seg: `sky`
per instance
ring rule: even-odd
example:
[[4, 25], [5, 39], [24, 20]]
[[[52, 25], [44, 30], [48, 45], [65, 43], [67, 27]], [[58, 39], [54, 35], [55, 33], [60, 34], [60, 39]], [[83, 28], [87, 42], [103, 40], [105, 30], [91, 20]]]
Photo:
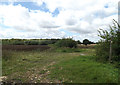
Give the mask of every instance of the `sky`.
[[0, 38], [3, 39], [17, 38], [24, 39], [35, 39], [58, 38], [72, 38], [75, 40], [79, 40], [81, 41], [85, 39], [88, 39], [92, 41], [96, 42], [100, 39], [98, 36], [98, 29], [102, 28], [103, 29], [109, 30], [109, 25], [112, 25], [112, 21], [114, 18], [117, 22], [118, 20], [118, 1], [120, 0], [28, 0], [0, 0]]

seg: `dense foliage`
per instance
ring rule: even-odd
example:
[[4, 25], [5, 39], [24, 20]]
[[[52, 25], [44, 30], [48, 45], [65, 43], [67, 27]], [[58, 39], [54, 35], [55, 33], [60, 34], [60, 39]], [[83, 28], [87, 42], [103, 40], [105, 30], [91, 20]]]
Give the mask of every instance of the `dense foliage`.
[[39, 45], [39, 42], [37, 41], [31, 40], [33, 41], [24, 41], [24, 44], [27, 45]]
[[50, 44], [54, 44], [60, 39], [48, 39], [50, 40], [45, 40], [40, 42], [40, 45], [46, 45]]
[[57, 41], [61, 39], [2, 39], [2, 44], [5, 45], [44, 45], [53, 44], [57, 42]]
[[56, 46], [61, 47], [68, 47], [72, 48], [75, 47], [76, 49], [77, 45], [77, 42], [76, 41], [71, 39], [72, 38], [67, 38], [69, 39], [63, 39], [59, 40], [56, 44]]
[[77, 42], [78, 44], [82, 44], [83, 43], [78, 40]]
[[89, 44], [89, 40], [88, 39], [84, 39], [83, 42], [84, 46], [85, 45]]
[[[88, 40], [88, 39], [84, 39], [84, 41], [82, 42], [79, 40], [76, 41], [70, 38], [56, 39], [17, 39], [11, 38], [13, 39], [2, 39], [2, 45], [45, 45], [54, 44], [58, 46], [59, 47], [68, 47], [72, 48], [73, 47], [77, 47], [77, 44], [85, 44], [85, 45], [89, 44], [93, 44], [95, 43]], [[85, 41], [87, 40], [87, 42]]]
[[117, 21], [113, 20], [113, 26], [109, 26], [110, 28], [110, 30], [109, 31], [101, 29], [99, 31], [98, 29], [99, 35], [101, 38], [101, 39], [98, 44], [96, 48], [96, 55], [98, 56], [98, 60], [104, 61], [102, 60], [107, 61], [108, 60], [110, 56], [109, 57], [110, 53], [110, 44], [111, 42], [112, 53], [111, 51], [112, 56], [112, 60], [117, 61], [119, 61], [120, 60], [119, 56], [120, 58], [120, 26]]
[[83, 44], [87, 46], [89, 44], [93, 44], [95, 43], [88, 40], [89, 39], [84, 39], [83, 42]]

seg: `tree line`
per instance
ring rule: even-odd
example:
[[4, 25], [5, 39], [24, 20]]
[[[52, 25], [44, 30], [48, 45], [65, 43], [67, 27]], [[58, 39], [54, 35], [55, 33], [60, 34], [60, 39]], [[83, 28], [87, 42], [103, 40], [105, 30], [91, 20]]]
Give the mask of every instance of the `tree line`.
[[[55, 39], [17, 39], [11, 38], [13, 39], [2, 39], [2, 44], [5, 45], [43, 45], [54, 44], [58, 41], [62, 42], [66, 44], [70, 44], [68, 43], [74, 44], [74, 43], [78, 44], [82, 44], [86, 45], [91, 44], [95, 44], [95, 43], [87, 39], [84, 39], [82, 42], [79, 40], [76, 41], [71, 38]], [[73, 41], [74, 41], [74, 42], [73, 43]]]

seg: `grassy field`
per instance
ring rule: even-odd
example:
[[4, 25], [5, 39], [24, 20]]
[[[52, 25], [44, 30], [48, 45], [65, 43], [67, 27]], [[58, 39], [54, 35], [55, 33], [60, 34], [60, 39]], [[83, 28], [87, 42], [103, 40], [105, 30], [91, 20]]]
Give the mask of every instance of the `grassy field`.
[[42, 50], [36, 49], [38, 50], [21, 50], [23, 51], [17, 50], [10, 50], [4, 49], [3, 52], [3, 58], [2, 62], [3, 66], [3, 76], [5, 76], [4, 81], [7, 82], [11, 82], [22, 83], [20, 82], [29, 83], [27, 82], [32, 83], [118, 83], [118, 67], [117, 69], [114, 65], [107, 63], [101, 63], [96, 61], [95, 56], [95, 51], [94, 46], [89, 46], [89, 49], [88, 47], [80, 46], [77, 48], [58, 48], [53, 45], [50, 45], [50, 48], [45, 49], [41, 51]]

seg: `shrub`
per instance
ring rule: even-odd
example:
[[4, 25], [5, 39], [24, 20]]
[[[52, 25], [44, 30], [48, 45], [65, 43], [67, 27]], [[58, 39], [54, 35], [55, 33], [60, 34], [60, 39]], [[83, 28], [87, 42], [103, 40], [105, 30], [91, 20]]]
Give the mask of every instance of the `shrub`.
[[77, 45], [77, 42], [71, 39], [63, 39], [59, 40], [57, 43], [56, 41], [56, 46], [61, 47], [68, 47], [72, 48], [75, 47], [76, 49]]
[[79, 44], [83, 44], [78, 40], [77, 43]]
[[100, 41], [102, 42], [98, 43], [97, 47], [96, 45], [96, 50], [97, 60], [102, 61], [107, 61], [109, 57], [109, 43], [105, 42]]
[[56, 39], [51, 39], [50, 41], [51, 43], [49, 44], [54, 44], [58, 41], [60, 40]]
[[102, 30], [104, 29], [97, 30], [99, 31], [99, 35], [101, 38], [101, 39], [98, 44], [96, 48], [96, 55], [98, 56], [97, 59], [100, 60], [108, 60], [110, 51], [110, 41], [112, 41], [112, 47], [111, 45], [112, 49], [112, 59], [110, 60], [119, 61], [120, 61], [120, 49], [119, 51], [120, 47], [120, 26], [114, 19], [113, 22], [113, 26], [110, 26], [110, 31], [109, 32], [106, 30]]
[[50, 43], [47, 41], [44, 41], [40, 42], [40, 45], [48, 45]]
[[16, 45], [24, 45], [24, 42], [22, 41], [15, 41], [11, 44]]
[[47, 40], [40, 42], [40, 45], [43, 45], [54, 44], [59, 40], [57, 39], [51, 39]]
[[39, 42], [37, 41], [25, 41], [25, 44], [28, 45], [39, 45]]

